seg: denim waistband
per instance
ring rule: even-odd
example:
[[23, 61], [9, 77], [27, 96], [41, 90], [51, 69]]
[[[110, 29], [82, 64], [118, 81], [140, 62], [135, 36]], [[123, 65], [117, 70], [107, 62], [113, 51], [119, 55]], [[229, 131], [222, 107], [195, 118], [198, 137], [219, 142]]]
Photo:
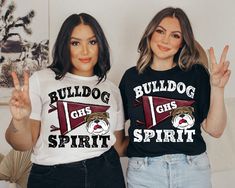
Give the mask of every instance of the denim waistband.
[[152, 161], [164, 161], [168, 163], [173, 163], [179, 161], [186, 161], [190, 163], [195, 157], [204, 156], [204, 155], [207, 156], [207, 154], [205, 151], [204, 153], [197, 155], [193, 155], [177, 154], [166, 154], [161, 156], [153, 157], [132, 157], [129, 159], [134, 160], [143, 161], [144, 163], [148, 163]]
[[114, 155], [118, 155], [117, 151], [115, 150], [113, 146], [110, 149], [99, 156], [83, 160], [69, 163], [58, 164], [54, 165], [46, 165], [34, 164], [36, 163], [32, 164], [36, 166], [47, 167], [67, 167], [84, 166], [86, 164], [91, 164], [95, 163], [94, 164], [107, 157]]

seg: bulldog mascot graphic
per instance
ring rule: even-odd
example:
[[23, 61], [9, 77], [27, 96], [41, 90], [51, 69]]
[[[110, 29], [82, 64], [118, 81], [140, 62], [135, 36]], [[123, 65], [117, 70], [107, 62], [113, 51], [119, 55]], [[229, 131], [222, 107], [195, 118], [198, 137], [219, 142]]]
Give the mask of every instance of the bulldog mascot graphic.
[[172, 118], [172, 122], [173, 126], [179, 129], [187, 129], [191, 128], [194, 124], [195, 120], [194, 115], [193, 117], [194, 108], [189, 106], [182, 106], [184, 107], [179, 107], [173, 110], [172, 110], [171, 114]]
[[95, 112], [86, 116], [85, 121], [88, 123], [86, 124], [87, 130], [88, 132], [93, 135], [102, 135], [106, 134], [109, 130], [109, 128], [110, 126], [108, 121], [109, 115], [107, 112]]

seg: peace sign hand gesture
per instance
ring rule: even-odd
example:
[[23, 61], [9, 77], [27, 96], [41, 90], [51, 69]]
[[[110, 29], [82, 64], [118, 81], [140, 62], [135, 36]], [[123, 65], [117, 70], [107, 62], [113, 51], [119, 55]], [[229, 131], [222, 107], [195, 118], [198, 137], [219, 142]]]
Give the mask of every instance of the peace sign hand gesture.
[[211, 81], [211, 85], [215, 87], [222, 88], [224, 88], [228, 81], [231, 73], [232, 72], [228, 69], [229, 65], [229, 61], [226, 60], [226, 56], [228, 51], [228, 45], [226, 45], [223, 50], [219, 63], [216, 63], [216, 59], [214, 53], [214, 51], [212, 47], [209, 49], [209, 54], [211, 65], [210, 63]]
[[18, 121], [22, 120], [26, 118], [29, 118], [31, 111], [31, 103], [29, 95], [29, 77], [28, 73], [24, 72], [24, 82], [22, 87], [20, 87], [20, 83], [18, 78], [16, 72], [12, 72], [12, 76], [14, 85], [14, 90], [13, 88], [12, 95], [10, 101], [10, 109], [13, 119], [17, 120]]

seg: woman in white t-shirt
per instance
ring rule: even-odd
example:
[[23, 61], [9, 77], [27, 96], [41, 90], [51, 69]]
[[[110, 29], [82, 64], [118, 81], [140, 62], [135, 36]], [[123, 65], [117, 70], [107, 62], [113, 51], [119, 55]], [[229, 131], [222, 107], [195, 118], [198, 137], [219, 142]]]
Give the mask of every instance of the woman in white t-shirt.
[[44, 187], [79, 188], [87, 187], [91, 188], [95, 187], [120, 188], [125, 187], [124, 179], [120, 163], [119, 156], [123, 154], [126, 143], [124, 140], [124, 122], [122, 102], [119, 90], [113, 83], [106, 79], [106, 75], [110, 68], [110, 56], [108, 44], [102, 29], [96, 19], [85, 13], [70, 15], [64, 22], [60, 30], [55, 43], [53, 53], [53, 63], [46, 69], [36, 72], [29, 78], [28, 74], [24, 72], [24, 83], [21, 88], [19, 81], [15, 72], [12, 73], [15, 88], [10, 101], [10, 109], [12, 116], [11, 122], [6, 132], [6, 138], [10, 145], [17, 150], [25, 151], [33, 147], [33, 151], [31, 159], [33, 164], [29, 177], [28, 184], [28, 188]]

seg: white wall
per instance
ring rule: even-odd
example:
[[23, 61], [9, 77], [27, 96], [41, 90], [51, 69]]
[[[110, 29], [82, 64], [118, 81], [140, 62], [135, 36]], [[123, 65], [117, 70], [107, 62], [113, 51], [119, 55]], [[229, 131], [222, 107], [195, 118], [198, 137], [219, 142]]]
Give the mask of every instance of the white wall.
[[0, 153], [5, 154], [9, 153], [10, 147], [7, 143], [5, 139], [5, 131], [8, 125], [9, 125], [10, 119], [10, 114], [8, 106], [0, 106], [0, 139], [1, 137], [0, 142]]
[[232, 0], [226, 0], [222, 1], [218, 0], [140, 0], [121, 0], [117, 1], [113, 0], [69, 0], [65, 2], [64, 0], [50, 0], [50, 25], [54, 27], [50, 27], [50, 45], [54, 45], [55, 38], [62, 23], [66, 17], [73, 13], [79, 13], [84, 12], [89, 13], [97, 19], [103, 28], [111, 48], [113, 65], [108, 77], [118, 85], [122, 75], [127, 68], [135, 65], [138, 56], [137, 51], [137, 46], [143, 33], [145, 28], [155, 14], [160, 10], [168, 6], [173, 6], [183, 8], [186, 12], [190, 19], [193, 27], [196, 39], [207, 49], [212, 46], [215, 48], [216, 57], [219, 57], [225, 44], [230, 44], [230, 50], [227, 58], [231, 61], [231, 69], [234, 70], [226, 90], [226, 96], [234, 96], [232, 90], [235, 83], [235, 39], [234, 35], [235, 27], [235, 10], [234, 12], [235, 2]]

